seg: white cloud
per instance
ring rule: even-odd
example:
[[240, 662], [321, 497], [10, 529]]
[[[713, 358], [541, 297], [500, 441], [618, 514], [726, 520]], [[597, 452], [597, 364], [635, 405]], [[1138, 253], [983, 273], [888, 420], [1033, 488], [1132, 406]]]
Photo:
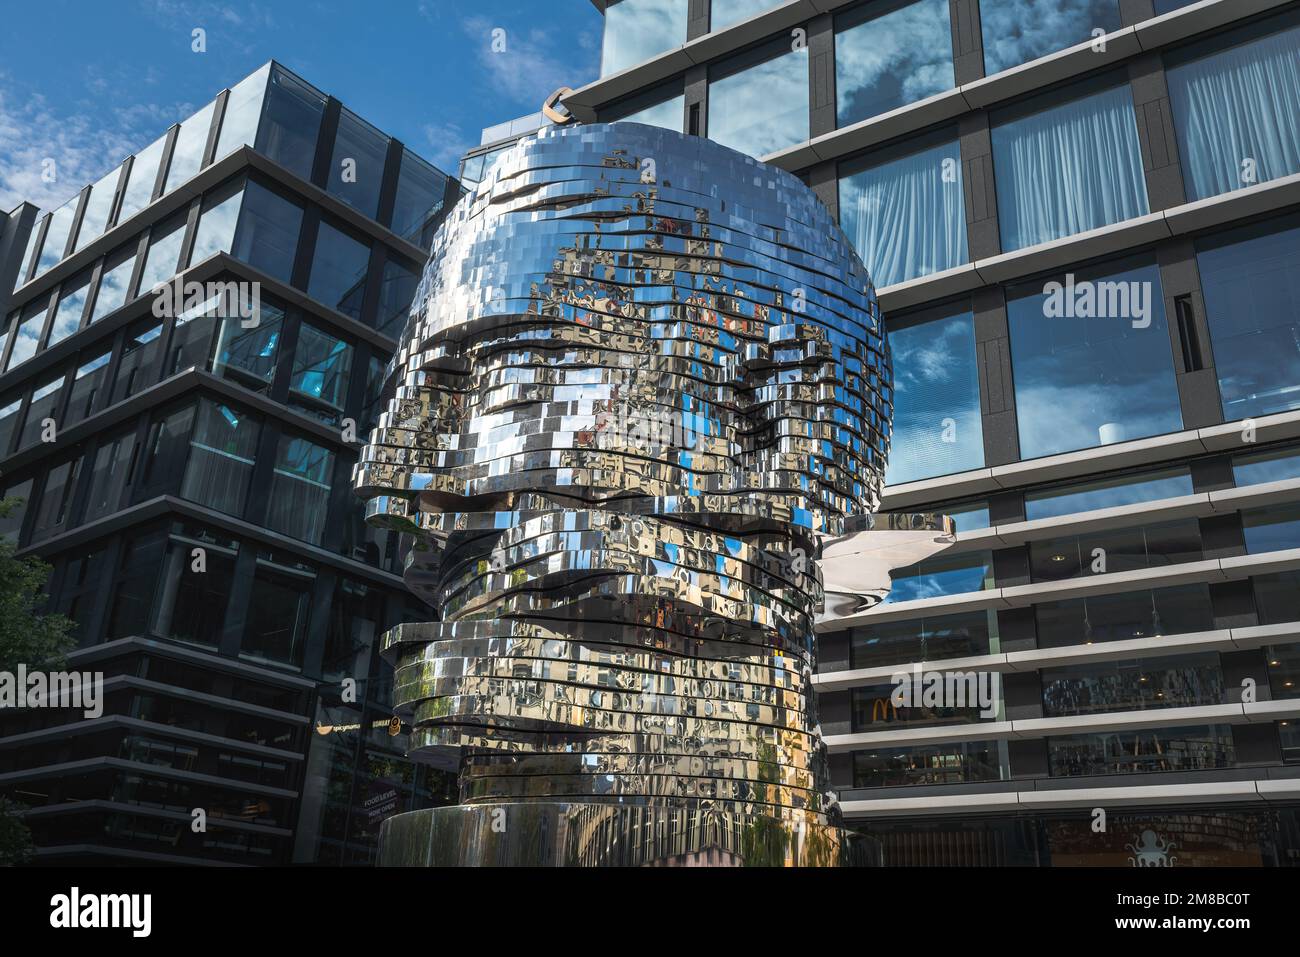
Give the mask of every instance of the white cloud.
[[477, 143], [477, 137], [470, 139], [456, 123], [424, 124], [423, 131], [428, 143], [428, 148], [416, 150], [441, 170], [453, 176], [457, 174], [460, 159], [469, 148]]
[[[560, 86], [579, 86], [582, 78], [575, 75], [572, 52], [563, 42], [556, 44], [546, 29], [519, 30], [504, 24], [495, 23], [483, 16], [463, 20], [462, 27], [467, 39], [477, 47], [479, 64], [485, 69], [487, 81], [498, 94], [520, 102], [526, 112], [539, 110], [546, 97]], [[494, 30], [503, 30], [504, 49], [497, 52], [493, 50]]]

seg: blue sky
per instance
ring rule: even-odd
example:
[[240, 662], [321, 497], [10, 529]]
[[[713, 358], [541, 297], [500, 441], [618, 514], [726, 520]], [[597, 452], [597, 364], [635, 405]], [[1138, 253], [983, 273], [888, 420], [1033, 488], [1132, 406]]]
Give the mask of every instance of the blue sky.
[[[478, 143], [481, 128], [539, 110], [542, 100], [558, 86], [580, 87], [598, 74], [602, 17], [588, 0], [277, 0], [42, 0], [6, 4], [0, 47], [0, 213], [26, 200], [51, 209], [272, 57], [450, 172], [466, 148]], [[192, 30], [206, 30], [207, 52], [192, 52]], [[505, 52], [492, 51], [493, 30], [504, 29]], [[54, 158], [55, 181], [42, 179], [42, 161]]]

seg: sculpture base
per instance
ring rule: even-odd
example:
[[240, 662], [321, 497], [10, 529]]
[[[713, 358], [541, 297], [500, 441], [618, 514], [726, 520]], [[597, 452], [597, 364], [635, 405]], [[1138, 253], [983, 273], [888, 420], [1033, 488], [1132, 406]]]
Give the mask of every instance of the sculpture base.
[[862, 864], [855, 836], [841, 827], [810, 821], [787, 822], [765, 816], [745, 816], [706, 809], [682, 809], [591, 803], [502, 803], [439, 807], [396, 815], [382, 823], [378, 864], [386, 866], [838, 866]]

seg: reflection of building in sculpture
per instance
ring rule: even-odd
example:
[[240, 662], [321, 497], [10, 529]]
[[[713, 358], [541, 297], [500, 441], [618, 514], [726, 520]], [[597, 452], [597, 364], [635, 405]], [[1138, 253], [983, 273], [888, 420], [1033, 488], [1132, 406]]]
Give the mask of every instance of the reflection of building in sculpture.
[[442, 614], [437, 623], [402, 625], [388, 635], [398, 711], [411, 723], [413, 755], [460, 768], [461, 806], [403, 815], [386, 823], [383, 858], [391, 863], [835, 863], [843, 850], [810, 688], [814, 620], [821, 606], [820, 543], [863, 527], [878, 500], [888, 442], [890, 373], [873, 292], [861, 263], [811, 192], [793, 177], [708, 141], [633, 124], [546, 131], [514, 148], [452, 214], [434, 247], [393, 372], [389, 404], [355, 473], [373, 520], [413, 534], [407, 585]]

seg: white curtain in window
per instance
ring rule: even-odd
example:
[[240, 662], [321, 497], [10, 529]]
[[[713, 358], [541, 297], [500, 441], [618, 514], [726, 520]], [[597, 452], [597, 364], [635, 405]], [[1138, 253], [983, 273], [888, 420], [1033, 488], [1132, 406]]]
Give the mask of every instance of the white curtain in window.
[[1003, 251], [1010, 251], [1115, 223], [1147, 213], [1149, 209], [1131, 94], [1126, 84], [997, 126], [991, 131]]
[[1300, 26], [1178, 66], [1168, 71], [1168, 83], [1189, 201], [1215, 195], [1300, 172]]
[[848, 176], [841, 183], [841, 222], [863, 260], [877, 289], [960, 265], [968, 260], [967, 241], [958, 146], [955, 142], [928, 149]]

